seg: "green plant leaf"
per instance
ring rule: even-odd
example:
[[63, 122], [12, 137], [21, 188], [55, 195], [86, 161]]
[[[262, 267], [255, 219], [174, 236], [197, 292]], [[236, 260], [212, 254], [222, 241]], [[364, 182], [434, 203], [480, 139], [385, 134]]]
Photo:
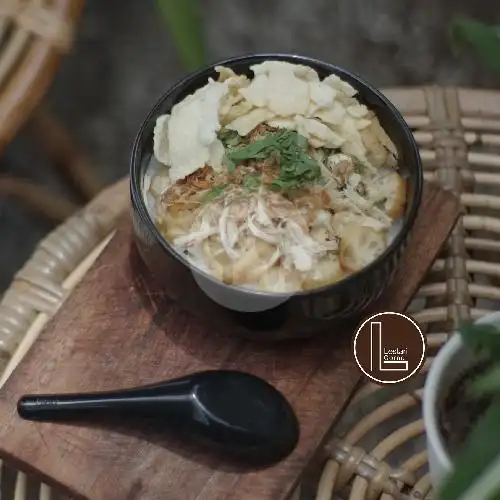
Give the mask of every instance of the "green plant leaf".
[[484, 65], [491, 70], [500, 74], [500, 27], [483, 23], [475, 20], [463, 17], [459, 17], [454, 20], [452, 24], [451, 33], [452, 43], [455, 49], [459, 46], [464, 44], [470, 46]]
[[471, 395], [491, 395], [496, 393], [500, 393], [500, 366], [494, 366], [483, 375], [474, 380], [471, 384], [469, 388]]
[[461, 326], [459, 332], [465, 344], [477, 353], [480, 354], [485, 354], [491, 357], [498, 359], [500, 358], [500, 329], [498, 326], [489, 324], [477, 324], [469, 323]]
[[[489, 468], [500, 456], [500, 401], [496, 401], [489, 408], [473, 429], [460, 452], [454, 459], [454, 470], [452, 474], [445, 482], [438, 496], [438, 500], [493, 500], [499, 498], [500, 488], [500, 470], [494, 474], [487, 473]], [[472, 485], [482, 490], [483, 496], [470, 495]], [[492, 475], [495, 480], [491, 481]]]
[[197, 0], [157, 0], [157, 4], [169, 28], [184, 67], [188, 70], [193, 70], [205, 65], [204, 36], [203, 24], [200, 13], [199, 4]]

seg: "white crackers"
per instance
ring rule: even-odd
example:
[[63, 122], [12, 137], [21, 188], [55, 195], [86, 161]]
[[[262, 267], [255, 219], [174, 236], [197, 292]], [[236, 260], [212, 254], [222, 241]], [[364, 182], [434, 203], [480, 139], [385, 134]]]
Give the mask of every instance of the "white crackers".
[[169, 176], [172, 183], [184, 178], [206, 164], [220, 166], [224, 152], [223, 144], [217, 139], [217, 133], [220, 128], [219, 116], [219, 108], [222, 97], [228, 93], [228, 83], [210, 81], [207, 85], [199, 89], [193, 94], [174, 106], [170, 115], [163, 115], [158, 118], [154, 131], [154, 153], [157, 160], [169, 166]]
[[[387, 145], [394, 154], [392, 143], [383, 130], [374, 114], [354, 97], [358, 93], [352, 86], [335, 75], [330, 75], [321, 81], [316, 71], [306, 66], [280, 61], [267, 61], [251, 67], [255, 77], [251, 81], [244, 75], [236, 75], [230, 68], [216, 67], [219, 77], [217, 82], [210, 80], [208, 84], [173, 107], [170, 115], [159, 116], [154, 133], [154, 153], [159, 162], [170, 166], [170, 178], [172, 182], [185, 177], [207, 164], [220, 169], [224, 149], [216, 134], [222, 126], [234, 130], [241, 136], [245, 136], [260, 124], [266, 123], [271, 126], [295, 130], [307, 138], [312, 147], [340, 148], [345, 153], [378, 167], [388, 161]], [[367, 148], [375, 150], [377, 154], [370, 154]]]

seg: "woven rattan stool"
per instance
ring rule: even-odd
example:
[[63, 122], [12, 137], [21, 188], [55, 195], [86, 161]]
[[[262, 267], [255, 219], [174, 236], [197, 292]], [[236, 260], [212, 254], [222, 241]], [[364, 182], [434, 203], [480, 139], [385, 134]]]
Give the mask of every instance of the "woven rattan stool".
[[[60, 65], [61, 56], [69, 51], [72, 43], [74, 27], [80, 16], [84, 0], [1, 0], [0, 5], [0, 152], [27, 122], [41, 148], [53, 163], [63, 168], [85, 199], [92, 199], [102, 187], [95, 175], [89, 162], [60, 121], [39, 104]], [[8, 195], [19, 199], [38, 212], [57, 221], [65, 220], [78, 207], [72, 202], [47, 192], [41, 187], [29, 181], [3, 176], [0, 180], [0, 195]]]
[[[421, 89], [388, 89], [385, 94], [401, 109], [414, 132], [425, 164], [426, 178], [458, 193], [462, 201], [464, 213], [410, 308], [410, 312], [427, 334], [431, 355], [445, 342], [449, 333], [462, 321], [477, 318], [498, 307], [500, 290], [500, 92], [430, 87]], [[426, 470], [427, 459], [423, 437], [424, 430], [420, 409], [422, 385], [431, 358], [419, 379], [406, 386], [382, 388], [368, 383], [362, 387], [336, 427], [323, 456], [305, 477], [294, 498], [325, 500], [340, 498], [355, 500], [425, 499], [431, 489]], [[53, 315], [108, 242], [118, 217], [126, 207], [128, 200], [128, 184], [125, 180], [102, 193], [82, 211], [68, 220], [40, 244], [31, 259], [18, 274], [0, 305], [0, 349], [4, 382], [28, 350], [49, 318]], [[55, 498], [53, 490], [20, 473], [3, 466], [2, 491], [9, 491], [4, 498], [18, 500]]]

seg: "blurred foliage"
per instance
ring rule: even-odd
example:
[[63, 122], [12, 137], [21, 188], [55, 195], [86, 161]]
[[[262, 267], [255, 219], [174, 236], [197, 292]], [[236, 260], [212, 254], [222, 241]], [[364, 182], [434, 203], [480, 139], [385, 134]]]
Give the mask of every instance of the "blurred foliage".
[[500, 465], [499, 461], [500, 445], [500, 405], [497, 400], [488, 410], [473, 429], [461, 451], [454, 459], [454, 471], [439, 494], [438, 500], [500, 500]]
[[496, 325], [467, 324], [462, 326], [459, 332], [465, 345], [474, 352], [479, 359], [486, 359], [489, 363], [489, 369], [481, 376], [475, 380], [471, 380], [467, 392], [473, 397], [492, 396], [492, 403], [474, 426], [458, 454], [454, 459], [454, 471], [446, 481], [439, 495], [437, 500], [500, 500], [500, 328]]
[[458, 52], [464, 45], [469, 47], [476, 55], [481, 62], [493, 72], [500, 74], [500, 26], [486, 24], [475, 20], [463, 17], [458, 17], [452, 22], [451, 31], [451, 37], [454, 49]]
[[[496, 325], [486, 325], [468, 324], [461, 327], [460, 334], [465, 345], [474, 351], [478, 357], [486, 358], [490, 363], [490, 369], [480, 378], [471, 382], [468, 388], [467, 395], [479, 397], [490, 396], [493, 402], [474, 426], [457, 456], [453, 457], [454, 469], [451, 475], [446, 480], [438, 496], [438, 500], [500, 500], [500, 328]], [[500, 75], [500, 26], [492, 25], [464, 17], [454, 19], [451, 28], [451, 39], [456, 52], [465, 46], [472, 50], [483, 65], [493, 72]]]
[[158, 7], [164, 18], [177, 49], [182, 63], [186, 70], [193, 70], [197, 69], [205, 64], [204, 35], [203, 24], [198, 0], [156, 0]]

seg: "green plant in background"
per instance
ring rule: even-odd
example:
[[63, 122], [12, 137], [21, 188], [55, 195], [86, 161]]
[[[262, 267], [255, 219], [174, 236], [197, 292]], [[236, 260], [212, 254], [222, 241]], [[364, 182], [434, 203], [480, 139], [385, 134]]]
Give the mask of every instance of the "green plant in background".
[[500, 26], [490, 25], [471, 19], [463, 17], [458, 17], [453, 21], [451, 29], [451, 37], [453, 46], [455, 50], [459, 50], [461, 46], [466, 45], [472, 49], [480, 61], [493, 72], [500, 74]]
[[168, 26], [183, 65], [188, 70], [195, 70], [205, 64], [204, 33], [200, 10], [200, 6], [198, 0], [156, 0], [158, 7], [164, 18]]
[[468, 324], [461, 327], [460, 334], [465, 344], [476, 353], [478, 359], [485, 359], [489, 364], [489, 369], [481, 376], [471, 381], [468, 392], [473, 397], [492, 397], [492, 403], [474, 426], [460, 452], [454, 461], [454, 471], [449, 479], [445, 483], [439, 496], [438, 500], [500, 500], [500, 328], [492, 325], [482, 325]]
[[[463, 326], [460, 333], [464, 343], [492, 363], [489, 371], [470, 385], [470, 394], [474, 397], [488, 396], [492, 398], [492, 402], [485, 414], [476, 423], [463, 446], [461, 451], [454, 461], [454, 471], [444, 485], [439, 494], [439, 500], [500, 500], [500, 328], [489, 325], [476, 325], [472, 324]], [[483, 65], [493, 72], [500, 75], [500, 26], [490, 25], [469, 18], [459, 17], [454, 20], [451, 27], [451, 37], [453, 48], [457, 51], [465, 45], [472, 50]]]

